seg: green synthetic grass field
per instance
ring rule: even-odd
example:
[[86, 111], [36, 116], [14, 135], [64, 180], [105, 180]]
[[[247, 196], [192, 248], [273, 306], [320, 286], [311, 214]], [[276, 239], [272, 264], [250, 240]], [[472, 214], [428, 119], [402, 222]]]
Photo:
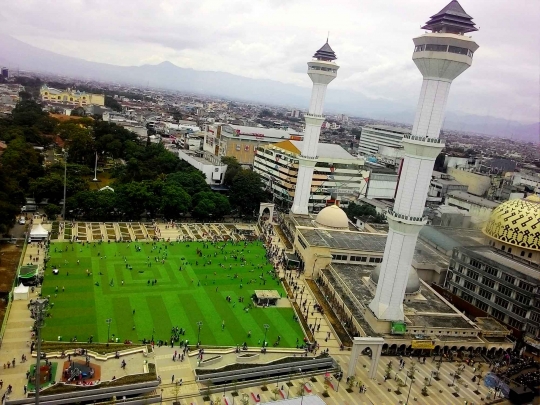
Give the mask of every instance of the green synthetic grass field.
[[[106, 319], [111, 318], [110, 335], [118, 338], [121, 342], [128, 340], [138, 343], [145, 339], [170, 341], [172, 328], [176, 326], [187, 330], [182, 338], [195, 345], [198, 331], [197, 322], [202, 321], [200, 341], [204, 345], [232, 346], [246, 342], [251, 346], [257, 346], [264, 338], [264, 323], [269, 325], [267, 340], [270, 346], [281, 336], [280, 347], [296, 347], [297, 341], [302, 343], [303, 335], [300, 325], [293, 319], [294, 311], [290, 308], [253, 308], [246, 312], [244, 308], [252, 302], [250, 298], [255, 289], [276, 290], [286, 296], [279, 280], [271, 278], [272, 265], [267, 262], [263, 245], [259, 242], [232, 244], [219, 241], [217, 248], [209, 244], [206, 249], [203, 242], [157, 243], [145, 242], [89, 244], [59, 242], [50, 244], [50, 259], [47, 265], [42, 291], [44, 297], [50, 295], [52, 305], [41, 334], [45, 340], [57, 340], [60, 335], [65, 342], [76, 336], [78, 341], [86, 341], [91, 334], [96, 342], [106, 342], [108, 333]], [[211, 257], [199, 257], [196, 249], [201, 249], [203, 254]], [[51, 273], [54, 266], [59, 268], [58, 276]], [[246, 266], [241, 265], [240, 256], [245, 256]], [[148, 284], [148, 280], [158, 280], [155, 285]], [[238, 297], [244, 297], [244, 303], [238, 302]], [[227, 302], [226, 296], [231, 296], [231, 303]], [[238, 255], [238, 260], [233, 259], [232, 255]]]

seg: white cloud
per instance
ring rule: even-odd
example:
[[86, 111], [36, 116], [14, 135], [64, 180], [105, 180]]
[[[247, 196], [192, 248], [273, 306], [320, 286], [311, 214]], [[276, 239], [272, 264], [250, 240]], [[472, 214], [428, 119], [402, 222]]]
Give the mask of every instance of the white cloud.
[[[168, 60], [180, 66], [203, 70], [223, 71], [254, 78], [267, 78], [308, 87], [310, 82], [305, 73], [306, 62], [324, 42], [328, 31], [341, 68], [331, 87], [358, 91], [370, 97], [397, 101], [414, 107], [422, 79], [411, 60], [413, 47], [412, 38], [423, 33], [419, 27], [450, 0], [367, 1], [333, 0], [238, 0], [220, 1], [198, 0], [129, 0], [20, 0], [4, 3], [0, 12], [0, 30], [33, 45], [60, 53], [93, 61], [124, 65], [153, 64]], [[473, 67], [455, 81], [449, 105], [449, 109], [476, 114], [489, 113], [496, 116], [527, 121], [538, 121], [539, 68], [538, 55], [540, 44], [537, 27], [540, 16], [540, 2], [528, 0], [461, 0], [461, 4], [479, 26], [481, 31], [472, 34], [481, 47], [474, 56]]]

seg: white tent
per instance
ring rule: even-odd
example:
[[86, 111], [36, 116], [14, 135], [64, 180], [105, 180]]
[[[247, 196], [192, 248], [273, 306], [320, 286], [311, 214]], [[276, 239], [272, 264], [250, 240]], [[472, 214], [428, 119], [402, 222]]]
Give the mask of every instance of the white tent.
[[18, 287], [15, 287], [14, 292], [14, 300], [28, 300], [29, 298], [29, 287], [25, 286], [21, 283]]
[[40, 224], [38, 224], [33, 226], [32, 230], [30, 232], [30, 241], [36, 240], [40, 240], [48, 238], [48, 236], [49, 232]]

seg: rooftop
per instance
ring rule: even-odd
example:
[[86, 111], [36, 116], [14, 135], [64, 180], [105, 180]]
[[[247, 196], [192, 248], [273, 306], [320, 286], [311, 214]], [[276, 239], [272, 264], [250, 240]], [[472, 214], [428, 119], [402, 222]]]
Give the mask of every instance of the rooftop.
[[331, 249], [341, 249], [359, 251], [384, 252], [387, 235], [383, 234], [345, 231], [338, 231], [323, 229], [306, 229], [298, 228], [299, 232], [310, 246], [318, 246], [327, 247]]
[[467, 251], [474, 253], [482, 257], [491, 261], [496, 265], [501, 265], [533, 278], [540, 281], [540, 267], [534, 267], [531, 265], [527, 265], [523, 263], [508, 256], [502, 254], [493, 248], [489, 246], [482, 246], [480, 247], [474, 247], [466, 248]]
[[332, 61], [337, 59], [337, 57], [335, 53], [330, 46], [327, 39], [327, 41], [313, 56], [315, 59], [327, 61]]
[[475, 26], [471, 16], [467, 14], [457, 0], [453, 0], [436, 14], [431, 16], [430, 20], [421, 28], [437, 32], [464, 33], [478, 30]]
[[438, 249], [448, 254], [456, 247], [461, 246], [483, 246], [484, 237], [481, 231], [474, 229], [453, 228], [429, 225], [425, 225], [421, 230], [419, 235], [421, 240], [427, 241], [429, 244], [433, 245]]
[[406, 128], [383, 125], [371, 124], [373, 125], [366, 125], [362, 128], [369, 128], [391, 132], [405, 135], [406, 134], [411, 134], [411, 130]]
[[291, 136], [303, 136], [303, 134], [297, 132], [291, 129], [283, 130], [271, 128], [254, 127], [226, 124], [222, 125], [222, 129], [221, 134], [228, 136], [253, 136], [259, 138], [287, 139], [290, 139]]
[[448, 192], [448, 196], [464, 201], [470, 202], [470, 203], [488, 208], [496, 208], [499, 204], [499, 203], [480, 197], [474, 195], [464, 191], [456, 190]]
[[[341, 145], [324, 143], [319, 143], [318, 146], [317, 151], [319, 158], [343, 159], [358, 160], [357, 158], [353, 156], [340, 146]], [[291, 140], [290, 142], [300, 151], [302, 150], [304, 142], [302, 141]]]

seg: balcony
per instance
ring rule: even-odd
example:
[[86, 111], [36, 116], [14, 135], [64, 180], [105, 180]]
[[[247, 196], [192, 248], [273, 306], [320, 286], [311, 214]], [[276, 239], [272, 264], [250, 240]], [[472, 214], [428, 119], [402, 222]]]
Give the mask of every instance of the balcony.
[[395, 219], [399, 219], [415, 223], [423, 223], [427, 222], [428, 218], [426, 217], [420, 217], [410, 216], [402, 214], [396, 213], [393, 209], [389, 209], [387, 213], [387, 215], [389, 215], [395, 218]]
[[410, 140], [426, 142], [431, 143], [438, 144], [442, 143], [442, 140], [438, 138], [422, 137], [410, 135], [405, 135], [404, 134], [403, 139], [410, 139]]

